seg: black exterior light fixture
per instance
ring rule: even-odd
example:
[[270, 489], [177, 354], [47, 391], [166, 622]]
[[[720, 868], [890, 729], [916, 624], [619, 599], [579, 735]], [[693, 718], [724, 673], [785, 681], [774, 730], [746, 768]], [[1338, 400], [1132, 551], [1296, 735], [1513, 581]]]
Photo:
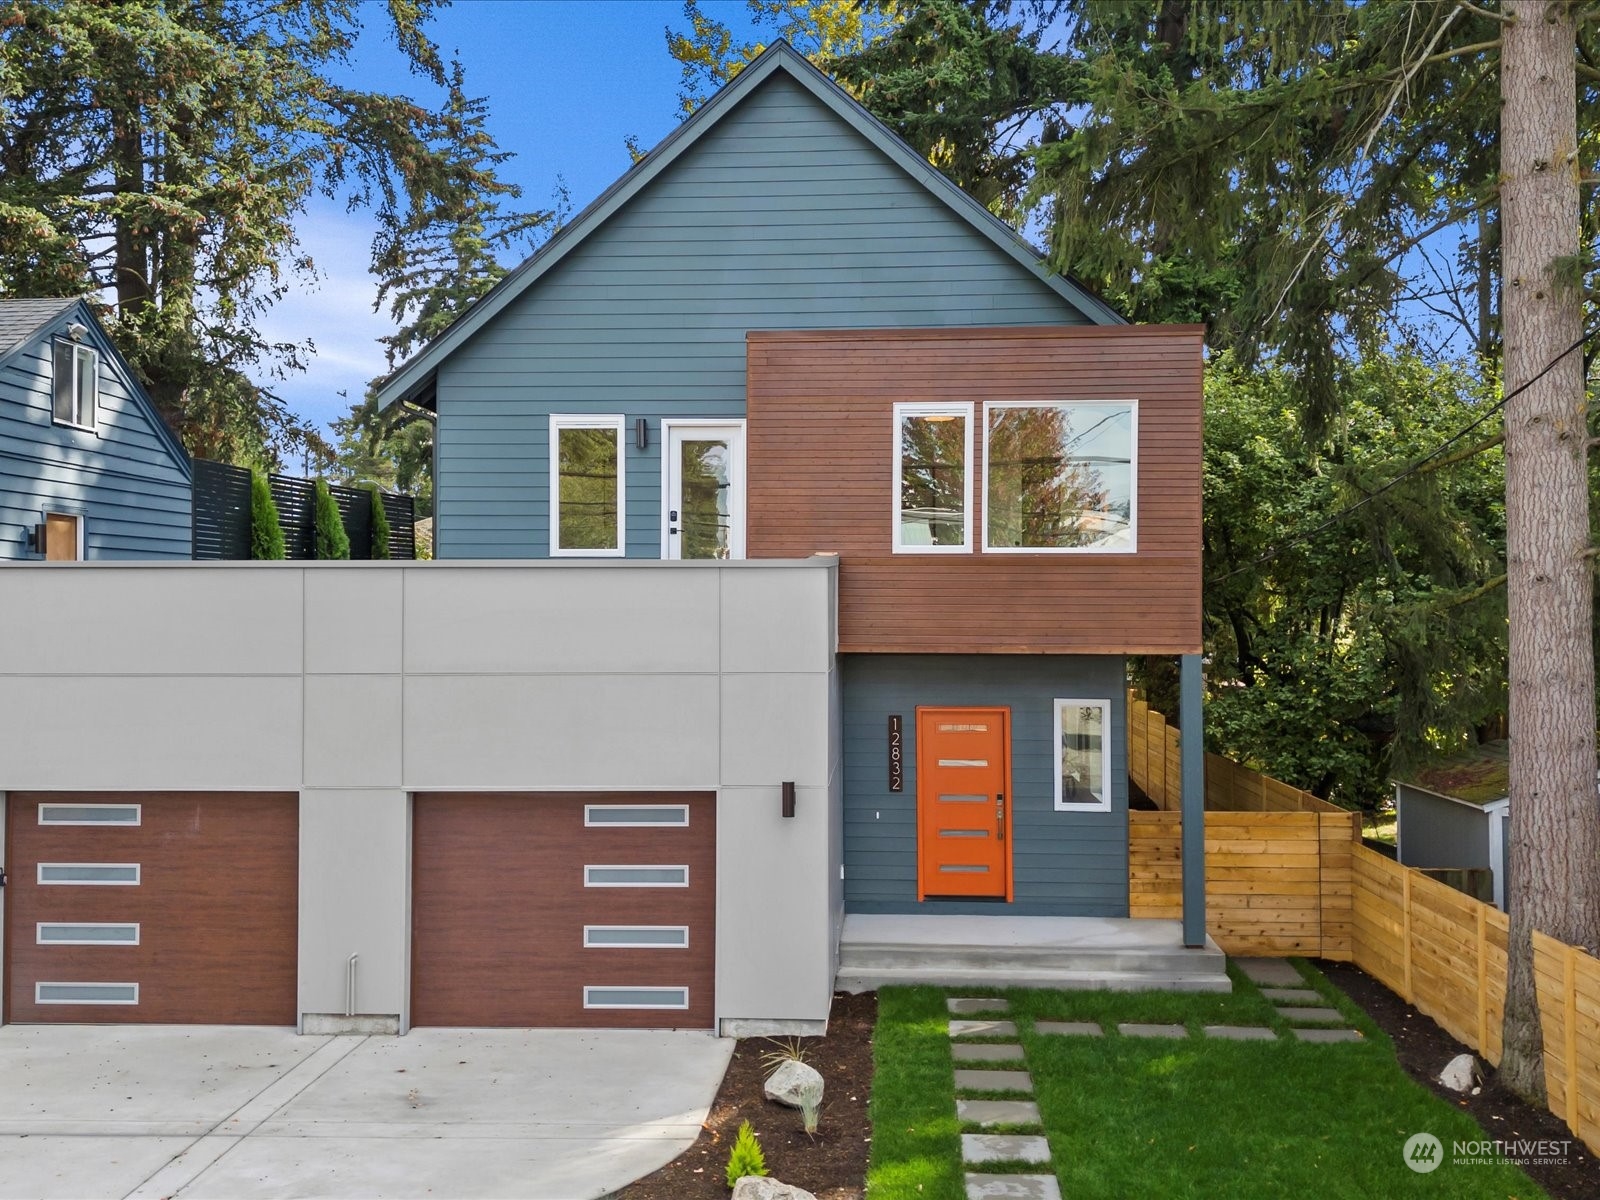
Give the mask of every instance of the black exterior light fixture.
[[640, 452], [648, 449], [649, 441], [648, 422], [646, 418], [638, 417], [635, 423], [636, 444]]
[[791, 818], [795, 817], [796, 799], [796, 785], [791, 780], [781, 783], [782, 801], [782, 817]]

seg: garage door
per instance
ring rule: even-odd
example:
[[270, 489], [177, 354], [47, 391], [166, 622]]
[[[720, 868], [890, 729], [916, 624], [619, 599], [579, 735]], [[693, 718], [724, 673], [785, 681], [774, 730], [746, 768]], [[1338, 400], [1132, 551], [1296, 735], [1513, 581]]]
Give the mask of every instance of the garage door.
[[435, 794], [415, 796], [413, 819], [413, 911], [412, 1024], [420, 1026], [711, 1028], [713, 1018], [715, 879], [715, 801], [713, 793], [628, 794]]
[[10, 793], [7, 806], [6, 979], [7, 1020], [14, 1022], [111, 1022], [285, 1025], [296, 1022], [298, 847], [298, 802], [295, 794], [136, 793], [116, 794]]

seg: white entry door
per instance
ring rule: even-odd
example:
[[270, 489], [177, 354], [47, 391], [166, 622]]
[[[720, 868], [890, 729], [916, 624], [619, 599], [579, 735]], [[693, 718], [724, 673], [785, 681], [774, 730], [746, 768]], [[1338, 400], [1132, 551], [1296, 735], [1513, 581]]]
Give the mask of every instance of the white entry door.
[[663, 557], [670, 559], [743, 559], [745, 550], [744, 423], [689, 420], [664, 420]]

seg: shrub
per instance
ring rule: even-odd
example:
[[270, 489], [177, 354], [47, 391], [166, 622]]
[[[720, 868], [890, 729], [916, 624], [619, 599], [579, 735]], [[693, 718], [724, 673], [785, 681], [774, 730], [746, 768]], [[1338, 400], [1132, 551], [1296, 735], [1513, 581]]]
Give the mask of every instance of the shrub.
[[375, 560], [386, 560], [391, 557], [390, 546], [390, 527], [382, 501], [383, 493], [376, 483], [368, 486], [372, 509], [371, 532], [371, 558]]
[[256, 560], [282, 560], [286, 558], [286, 545], [276, 504], [273, 498], [270, 484], [264, 472], [251, 471], [250, 533], [250, 558]]
[[728, 1162], [726, 1177], [727, 1186], [731, 1189], [737, 1184], [738, 1180], [747, 1176], [765, 1176], [769, 1174], [760, 1145], [749, 1122], [744, 1120], [739, 1129]]
[[350, 545], [337, 504], [325, 480], [319, 478], [314, 485], [313, 514], [314, 558], [321, 559], [350, 559]]

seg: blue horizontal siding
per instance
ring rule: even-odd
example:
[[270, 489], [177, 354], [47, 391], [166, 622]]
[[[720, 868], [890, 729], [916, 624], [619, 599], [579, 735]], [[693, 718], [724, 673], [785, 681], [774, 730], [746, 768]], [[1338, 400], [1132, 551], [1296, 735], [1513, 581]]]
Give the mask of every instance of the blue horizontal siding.
[[[991, 243], [792, 80], [778, 73], [756, 90], [673, 165], [439, 368], [436, 553], [444, 557], [517, 557], [548, 553], [548, 414], [619, 411], [627, 417], [626, 553], [636, 557], [659, 557], [662, 417], [741, 418], [744, 414], [745, 336], [750, 330], [1082, 324], [1084, 316]], [[634, 446], [632, 420], [650, 420], [650, 447], [641, 452]]]
[[[89, 338], [100, 352], [96, 429], [84, 431], [52, 422], [51, 329], [47, 329], [0, 367], [0, 559], [32, 557], [26, 538], [50, 510], [82, 516], [86, 557], [100, 559], [190, 558], [192, 531], [192, 490], [186, 462], [178, 457], [127, 379], [99, 329], [91, 325]], [[58, 323], [62, 328], [73, 315], [69, 312]]]
[[[1124, 916], [1128, 915], [1125, 665], [1121, 656], [1042, 656], [845, 655], [840, 657], [843, 686], [845, 910], [862, 913], [1008, 913], [1018, 915]], [[916, 713], [917, 706], [1008, 706], [1012, 733], [1011, 849], [1015, 902], [916, 900]], [[1104, 698], [1111, 702], [1110, 780], [1112, 805], [1109, 812], [1059, 812], [1054, 809], [1054, 698]], [[904, 791], [889, 792], [887, 722], [893, 713], [903, 717]]]

